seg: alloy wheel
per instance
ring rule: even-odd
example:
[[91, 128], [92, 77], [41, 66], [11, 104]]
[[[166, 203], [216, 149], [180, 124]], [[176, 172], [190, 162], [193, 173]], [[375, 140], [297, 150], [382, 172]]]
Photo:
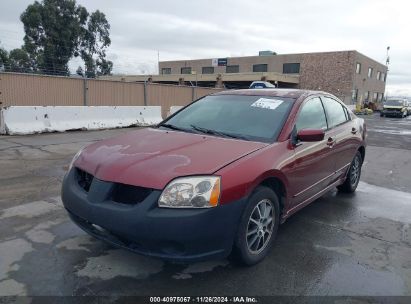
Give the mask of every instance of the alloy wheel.
[[262, 252], [266, 247], [270, 240], [273, 232], [274, 222], [274, 208], [272, 202], [268, 199], [263, 199], [256, 205], [251, 213], [248, 223], [246, 236], [247, 248], [251, 254], [258, 254]]
[[359, 157], [355, 157], [354, 161], [351, 168], [350, 175], [350, 180], [352, 185], [356, 185], [360, 176], [360, 170], [361, 166]]

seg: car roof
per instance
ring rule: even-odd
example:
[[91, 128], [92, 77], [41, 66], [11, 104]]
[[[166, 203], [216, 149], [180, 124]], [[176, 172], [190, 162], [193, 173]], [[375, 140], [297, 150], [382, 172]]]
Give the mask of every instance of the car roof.
[[306, 96], [316, 94], [324, 94], [331, 95], [328, 93], [317, 91], [305, 90], [297, 89], [293, 89], [271, 88], [266, 89], [247, 89], [231, 90], [227, 90], [218, 92], [211, 95], [235, 95], [258, 96], [282, 97], [285, 97], [297, 99], [304, 95]]
[[253, 81], [250, 86], [256, 84], [262, 84], [269, 85], [271, 89], [272, 88], [275, 88], [275, 85], [267, 81]]
[[386, 102], [387, 101], [398, 101], [407, 102], [409, 101], [405, 98], [399, 97], [400, 98], [390, 97], [392, 98], [387, 98]]

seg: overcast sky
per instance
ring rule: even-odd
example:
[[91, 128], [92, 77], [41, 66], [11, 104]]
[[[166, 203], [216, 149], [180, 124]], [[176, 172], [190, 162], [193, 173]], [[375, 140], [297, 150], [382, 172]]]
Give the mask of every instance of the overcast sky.
[[[157, 51], [160, 51], [160, 60], [187, 59], [251, 55], [257, 55], [259, 50], [272, 50], [278, 53], [291, 53], [344, 50], [356, 50], [380, 62], [386, 62], [386, 47], [390, 46], [390, 70], [387, 80], [387, 94], [399, 94], [411, 96], [411, 24], [410, 20], [411, 2], [396, 0], [387, 1], [347, 0], [342, 1], [316, 0], [296, 1], [252, 0], [175, 0], [171, 1], [129, 0], [116, 1], [110, 0], [76, 0], [90, 11], [99, 9], [105, 13], [110, 24], [112, 44], [109, 49], [108, 56], [114, 63], [114, 72], [130, 74], [153, 73], [157, 72]], [[0, 0], [0, 36], [1, 46], [9, 50], [22, 45], [23, 27], [19, 17], [27, 5], [34, 2], [29, 0]], [[72, 68], [78, 66], [79, 62], [71, 62]]]

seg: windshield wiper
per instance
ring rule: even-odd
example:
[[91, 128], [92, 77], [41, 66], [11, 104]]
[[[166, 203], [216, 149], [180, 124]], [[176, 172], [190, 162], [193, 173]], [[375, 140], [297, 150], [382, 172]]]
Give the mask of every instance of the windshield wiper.
[[192, 131], [188, 129], [183, 128], [170, 124], [162, 124], [158, 126], [160, 127], [164, 127], [174, 130], [188, 132], [192, 133]]
[[215, 135], [224, 137], [228, 137], [238, 139], [248, 140], [246, 137], [239, 135], [214, 130], [201, 127], [194, 125], [191, 124], [190, 126], [195, 130], [205, 134]]

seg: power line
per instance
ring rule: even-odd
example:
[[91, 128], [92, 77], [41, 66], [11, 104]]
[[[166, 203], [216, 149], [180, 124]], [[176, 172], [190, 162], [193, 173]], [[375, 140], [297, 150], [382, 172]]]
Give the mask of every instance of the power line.
[[[145, 65], [152, 66], [156, 65], [154, 60], [142, 61], [129, 61], [123, 62], [113, 61], [116, 59], [110, 60], [111, 59], [106, 57], [106, 60], [108, 60], [112, 61], [115, 66], [118, 67], [128, 68], [132, 68], [133, 65]], [[49, 60], [59, 60], [62, 58], [61, 57], [54, 56], [50, 56], [49, 54], [45, 57]], [[77, 56], [78, 57], [73, 56], [69, 59], [72, 60], [76, 60], [76, 59], [84, 61], [81, 57], [81, 55]], [[3, 44], [10, 48], [14, 48], [11, 45], [5, 44]], [[128, 59], [131, 56], [127, 56]], [[136, 58], [137, 60], [137, 57], [133, 57]]]
[[[3, 43], [2, 40], [3, 39], [0, 35], [0, 44], [2, 44], [8, 47], [9, 48], [14, 48], [16, 47], [8, 43]], [[137, 62], [138, 64], [142, 63], [141, 64], [149, 62], [156, 63], [157, 58], [156, 60], [152, 60], [144, 62]], [[66, 49], [74, 49], [72, 48], [63, 46], [59, 46], [59, 48]], [[127, 58], [133, 58], [137, 59], [140, 57], [138, 57], [127, 55]], [[17, 41], [21, 41], [20, 39], [14, 38], [7, 38], [9, 39]], [[24, 43], [24, 41], [23, 40], [22, 43], [22, 47]]]
[[[0, 69], [0, 73], [9, 73], [14, 74], [12, 73], [23, 74], [31, 75], [44, 76], [52, 76], [65, 77], [78, 78], [82, 78], [85, 76], [74, 73], [66, 73], [68, 72], [60, 73], [56, 73], [56, 71], [49, 71], [45, 70], [39, 71], [33, 71], [25, 69], [19, 68], [18, 70], [10, 71], [1, 71]], [[96, 73], [96, 77], [101, 76], [105, 76], [103, 75], [98, 75], [98, 73]], [[88, 78], [86, 79], [96, 79], [94, 78], [86, 77]], [[77, 76], [75, 77], [72, 76]]]
[[[21, 32], [9, 30], [7, 29], [1, 29], [2, 32], [7, 32], [21, 34]], [[24, 31], [23, 32], [24, 34]]]
[[3, 64], [0, 66], [2, 66], [7, 69], [13, 69], [24, 70], [30, 72], [37, 73], [35, 72], [48, 71], [63, 72], [67, 73], [68, 71], [70, 74], [70, 70], [69, 69], [67, 70], [59, 68], [54, 69], [52, 66], [41, 65], [37, 65], [35, 66], [36, 70], [31, 69], [33, 68], [27, 67], [22, 67], [14, 65], [8, 64]]
[[[122, 71], [126, 73], [130, 73], [130, 71], [136, 70], [140, 70], [143, 68], [137, 66], [141, 65], [145, 65], [147, 71], [154, 74], [157, 70], [155, 66], [155, 60], [141, 61], [135, 61], [131, 60], [125, 62], [113, 61], [113, 70]], [[51, 56], [49, 54], [45, 57], [47, 61], [46, 63], [50, 62], [51, 66], [55, 61], [61, 60], [61, 57]], [[70, 60], [80, 60], [84, 62], [80, 55], [76, 57], [72, 56], [69, 60], [68, 64], [70, 69]], [[12, 49], [16, 47], [7, 43], [3, 43], [0, 37], [0, 44]], [[50, 66], [43, 66], [36, 66], [41, 69], [50, 68]], [[133, 59], [133, 58], [137, 59], [137, 57], [130, 57], [128, 54], [127, 57], [129, 59]], [[77, 64], [72, 62], [71, 66], [75, 66]], [[108, 57], [106, 59], [111, 61]], [[57, 69], [53, 71], [58, 71]], [[19, 41], [21, 40], [15, 39]], [[63, 72], [65, 71], [59, 70]], [[59, 47], [64, 48], [65, 47]], [[81, 67], [81, 63], [80, 64]]]

